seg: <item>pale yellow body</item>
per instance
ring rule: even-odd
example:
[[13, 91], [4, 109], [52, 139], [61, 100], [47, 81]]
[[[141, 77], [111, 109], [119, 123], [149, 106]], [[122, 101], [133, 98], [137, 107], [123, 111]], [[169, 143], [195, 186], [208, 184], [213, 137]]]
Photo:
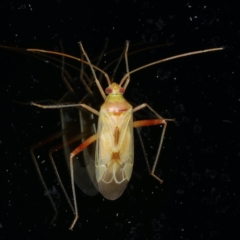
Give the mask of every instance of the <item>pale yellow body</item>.
[[104, 103], [101, 107], [99, 115], [97, 135], [98, 135], [95, 154], [95, 163], [96, 179], [98, 184], [99, 190], [105, 198], [113, 200], [119, 197], [125, 189], [131, 177], [134, 158], [133, 133], [133, 116], [132, 107], [125, 99], [119, 91], [120, 88], [118, 84], [114, 83], [109, 87], [114, 91], [108, 95]]

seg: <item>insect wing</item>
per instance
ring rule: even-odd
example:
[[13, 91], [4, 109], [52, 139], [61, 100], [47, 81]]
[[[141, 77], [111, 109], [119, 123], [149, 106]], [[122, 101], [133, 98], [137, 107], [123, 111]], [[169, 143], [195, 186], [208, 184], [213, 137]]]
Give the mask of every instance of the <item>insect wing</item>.
[[133, 133], [133, 122], [132, 107], [125, 112], [121, 113], [118, 115], [106, 111], [102, 105], [99, 116], [98, 125], [98, 131], [97, 129], [98, 139], [96, 145], [96, 155], [95, 159], [96, 163], [96, 176], [99, 190], [104, 197], [108, 199], [112, 200], [116, 199], [121, 196], [127, 185], [131, 177], [134, 158]]

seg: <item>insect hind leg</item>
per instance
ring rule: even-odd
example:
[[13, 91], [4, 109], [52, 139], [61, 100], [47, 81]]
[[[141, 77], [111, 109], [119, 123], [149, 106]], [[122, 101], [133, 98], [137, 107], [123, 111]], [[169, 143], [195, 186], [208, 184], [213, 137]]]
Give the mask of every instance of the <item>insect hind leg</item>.
[[[145, 103], [138, 106], [133, 109], [133, 112], [135, 112], [142, 109], [146, 107], [152, 112], [156, 115], [157, 119], [153, 119], [145, 120], [134, 121], [133, 126], [134, 127], [136, 128], [144, 126], [158, 125], [163, 124], [163, 129], [161, 135], [159, 144], [155, 160], [151, 169], [147, 156], [142, 139], [140, 136], [140, 140], [144, 154], [145, 160], [148, 168], [149, 174], [159, 181], [162, 185], [163, 180], [156, 176], [155, 172], [156, 168], [159, 158], [163, 142], [164, 137], [166, 130], [167, 125], [167, 121], [175, 121], [175, 119], [166, 119], [162, 117], [152, 108], [147, 104]], [[140, 135], [139, 131], [138, 134]]]

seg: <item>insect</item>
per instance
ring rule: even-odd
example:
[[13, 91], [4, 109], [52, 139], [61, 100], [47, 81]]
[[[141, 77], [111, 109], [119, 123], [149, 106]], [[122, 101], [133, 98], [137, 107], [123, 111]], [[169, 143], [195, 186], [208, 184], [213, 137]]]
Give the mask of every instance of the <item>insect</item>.
[[[58, 210], [51, 195], [51, 191], [47, 186], [40, 170], [35, 152], [36, 152], [37, 148], [42, 147], [57, 138], [62, 137], [63, 139], [63, 144], [56, 145], [50, 150], [49, 155], [61, 188], [67, 200], [70, 207], [74, 214], [74, 208], [63, 183], [59, 175], [53, 156], [54, 152], [63, 149], [69, 167], [69, 155], [82, 141], [96, 132], [96, 127], [97, 121], [95, 116], [81, 108], [76, 111], [76, 109], [66, 108], [60, 109], [62, 130], [38, 142], [31, 147], [31, 155], [34, 161], [34, 163], [41, 181], [47, 195], [55, 212], [55, 214], [51, 222], [54, 222], [58, 214]], [[74, 180], [76, 185], [86, 194], [90, 196], [94, 196], [98, 193], [96, 180], [94, 173], [94, 161], [95, 145], [93, 144], [83, 151], [83, 158], [74, 160]], [[63, 56], [62, 61], [62, 77], [68, 88], [68, 92], [56, 103], [67, 102], [79, 102], [90, 105], [96, 108], [99, 108], [99, 99], [97, 89], [91, 89], [91, 85], [93, 84], [93, 80], [87, 76], [83, 64], [81, 67], [80, 74], [80, 78], [86, 87], [87, 93], [82, 99], [79, 99], [78, 95], [74, 89], [70, 86], [71, 78], [70, 74], [66, 72], [64, 65], [65, 61]], [[105, 46], [97, 60], [100, 62], [101, 58], [107, 47], [107, 41]], [[116, 60], [107, 65], [113, 64]], [[88, 79], [86, 83], [84, 79]]]
[[[155, 160], [152, 167], [147, 163], [150, 174], [162, 184], [162, 179], [155, 175], [155, 171], [158, 161], [168, 121], [174, 121], [174, 119], [166, 119], [159, 115], [155, 110], [145, 103], [133, 108], [131, 104], [127, 102], [123, 95], [130, 81], [130, 75], [140, 70], [156, 64], [178, 58], [208, 52], [221, 50], [224, 48], [216, 48], [182, 54], [153, 62], [133, 70], [129, 71], [127, 54], [130, 42], [126, 41], [125, 55], [126, 73], [119, 84], [110, 81], [109, 75], [96, 66], [92, 65], [80, 41], [80, 47], [86, 60], [80, 59], [66, 54], [62, 54], [66, 57], [72, 58], [90, 66], [96, 84], [104, 100], [104, 102], [99, 111], [83, 103], [71, 104], [45, 105], [34, 103], [30, 103], [34, 106], [45, 109], [79, 107], [81, 107], [98, 116], [98, 123], [97, 132], [87, 139], [70, 153], [70, 165], [71, 183], [73, 195], [74, 207], [74, 219], [69, 229], [72, 230], [78, 218], [78, 211], [74, 180], [74, 171], [73, 158], [91, 144], [96, 141], [95, 160], [95, 173], [98, 189], [106, 199], [114, 200], [121, 196], [127, 185], [131, 177], [134, 159], [133, 138], [133, 128], [155, 125], [163, 125], [163, 128], [159, 143]], [[155, 119], [133, 121], [133, 113], [145, 108], [149, 109], [156, 117]], [[100, 71], [106, 78], [108, 86], [104, 92], [99, 81], [96, 76], [95, 70]], [[36, 49], [28, 49], [28, 51], [35, 52], [41, 52], [55, 54], [59, 55], [61, 53]]]
[[[51, 223], [54, 223], [58, 215], [58, 208], [53, 197], [58, 197], [55, 187], [49, 188], [41, 172], [39, 161], [37, 152], [42, 153], [42, 149], [46, 146], [53, 145], [49, 152], [49, 156], [60, 185], [71, 209], [74, 214], [74, 208], [66, 190], [65, 184], [58, 176], [58, 168], [54, 160], [54, 155], [57, 150], [63, 149], [67, 164], [69, 165], [69, 155], [76, 147], [82, 141], [95, 132], [96, 126], [95, 126], [97, 122], [94, 114], [90, 114], [81, 108], [77, 109], [67, 108], [60, 108], [62, 130], [51, 135], [44, 139], [39, 140], [31, 146], [30, 152], [42, 184], [45, 190], [45, 194], [49, 199], [52, 206], [55, 212], [55, 214], [52, 219]], [[94, 80], [87, 76], [86, 69], [81, 69], [89, 66], [85, 64], [85, 65], [81, 67], [80, 72], [81, 76], [84, 72], [84, 78], [88, 81], [84, 83], [82, 75], [80, 78], [86, 87], [88, 93], [82, 98], [82, 92], [80, 95], [80, 99], [76, 92], [77, 90], [71, 86], [72, 82], [71, 77], [64, 67], [65, 63], [64, 56], [59, 62], [63, 64], [59, 68], [59, 64], [55, 64], [53, 63], [58, 60], [53, 58], [54, 62], [51, 61], [47, 61], [48, 64], [54, 65], [62, 70], [62, 80], [66, 83], [68, 91], [62, 97], [59, 101], [52, 101], [53, 104], [57, 104], [67, 102], [79, 102], [87, 104], [91, 104], [94, 108], [98, 109], [101, 102], [99, 91], [95, 88], [91, 89], [90, 88], [94, 81]], [[76, 185], [87, 195], [92, 196], [97, 194], [98, 192], [95, 176], [94, 165], [95, 145], [91, 144], [89, 147], [84, 149], [80, 161], [78, 157], [74, 159], [74, 180]], [[16, 51], [24, 54], [29, 53], [24, 49], [14, 48], [3, 46], [0, 47]], [[128, 56], [151, 48], [153, 47], [148, 47], [135, 50], [129, 53]], [[121, 59], [121, 57], [112, 62], [118, 62], [114, 71], [115, 73]], [[55, 144], [59, 138], [63, 138], [63, 143], [57, 145]], [[112, 54], [115, 51], [106, 52], [106, 47], [103, 48], [102, 53]], [[35, 55], [42, 60], [46, 61], [46, 55], [43, 56]], [[163, 46], [162, 45], [156, 46], [155, 44], [154, 48]], [[102, 54], [100, 56], [97, 60], [100, 61]], [[97, 77], [101, 80], [101, 75]], [[143, 155], [145, 154], [145, 150], [143, 150]], [[141, 138], [140, 143], [142, 144]]]

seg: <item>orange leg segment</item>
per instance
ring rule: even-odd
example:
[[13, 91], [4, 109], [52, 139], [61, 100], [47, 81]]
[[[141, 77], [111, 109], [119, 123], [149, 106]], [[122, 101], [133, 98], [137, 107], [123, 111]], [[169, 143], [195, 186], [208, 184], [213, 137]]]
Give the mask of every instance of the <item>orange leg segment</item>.
[[166, 122], [166, 120], [164, 119], [151, 119], [147, 120], [143, 120], [135, 121], [133, 123], [133, 127], [138, 128], [138, 127], [147, 126], [157, 125], [161, 124], [165, 124]]

